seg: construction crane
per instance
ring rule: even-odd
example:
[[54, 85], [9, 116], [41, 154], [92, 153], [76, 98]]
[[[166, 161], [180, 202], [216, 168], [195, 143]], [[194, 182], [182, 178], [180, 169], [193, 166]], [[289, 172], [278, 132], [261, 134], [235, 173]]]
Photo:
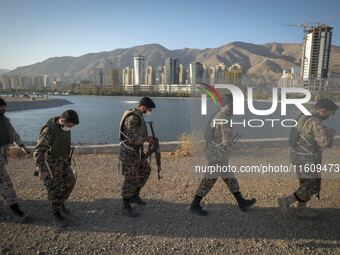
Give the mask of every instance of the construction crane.
[[109, 76], [112, 87], [112, 90], [114, 88], [113, 79], [112, 75], [113, 77], [113, 70], [112, 66], [113, 62], [111, 60], [107, 59], [105, 59], [107, 63], [108, 62], [110, 66], [109, 72]]
[[135, 49], [134, 49], [138, 56], [139, 57], [144, 57]]
[[306, 36], [307, 31], [307, 27], [311, 27], [311, 24], [318, 23], [321, 21], [331, 18], [335, 17], [340, 15], [340, 13], [338, 14], [337, 14], [330, 16], [317, 20], [309, 22], [307, 22], [308, 20], [305, 21], [305, 23], [297, 25], [287, 24], [282, 24], [285, 26], [289, 26], [300, 27], [298, 28], [303, 27], [304, 29], [304, 36]]

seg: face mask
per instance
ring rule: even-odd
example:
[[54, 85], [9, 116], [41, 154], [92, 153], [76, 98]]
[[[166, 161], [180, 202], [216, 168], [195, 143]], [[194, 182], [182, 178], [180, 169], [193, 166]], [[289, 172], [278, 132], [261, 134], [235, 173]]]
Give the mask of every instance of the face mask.
[[66, 131], [70, 131], [71, 129], [71, 127], [63, 126], [65, 127], [61, 127], [62, 130], [66, 132]]
[[143, 117], [146, 118], [148, 118], [150, 116], [151, 112], [149, 111], [145, 112], [147, 113], [143, 113]]
[[324, 116], [320, 117], [321, 120], [327, 120], [329, 117], [329, 115]]

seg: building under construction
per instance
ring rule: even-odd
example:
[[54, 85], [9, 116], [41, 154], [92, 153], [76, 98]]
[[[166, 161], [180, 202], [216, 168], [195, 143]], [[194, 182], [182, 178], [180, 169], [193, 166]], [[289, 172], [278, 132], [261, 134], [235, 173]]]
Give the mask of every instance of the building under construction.
[[304, 39], [302, 55], [301, 68], [301, 86], [307, 89], [318, 92], [323, 92], [331, 90], [330, 85], [327, 80], [328, 76], [328, 72], [330, 52], [331, 47], [332, 31], [333, 28], [328, 26], [324, 23], [322, 24], [307, 30]]

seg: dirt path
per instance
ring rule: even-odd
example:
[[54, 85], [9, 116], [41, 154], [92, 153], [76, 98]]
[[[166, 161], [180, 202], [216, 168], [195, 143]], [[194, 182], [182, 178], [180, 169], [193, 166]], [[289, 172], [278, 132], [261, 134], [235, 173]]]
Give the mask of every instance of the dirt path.
[[[7, 168], [16, 189], [22, 209], [33, 217], [29, 224], [15, 224], [11, 219], [0, 223], [0, 241], [2, 254], [125, 254], [145, 254], [156, 253], [187, 254], [191, 253], [200, 254], [251, 254], [255, 253], [266, 254], [340, 254], [340, 179], [325, 179], [322, 184], [321, 201], [313, 198], [309, 205], [317, 209], [321, 213], [317, 221], [305, 220], [301, 221], [284, 219], [275, 200], [280, 196], [291, 194], [298, 185], [297, 179], [239, 179], [241, 190], [245, 197], [255, 197], [258, 201], [254, 207], [246, 213], [241, 212], [223, 182], [219, 180], [205, 199], [203, 205], [211, 214], [207, 217], [200, 217], [188, 213], [187, 208], [193, 197], [200, 180], [189, 178], [189, 158], [164, 155], [162, 159], [164, 179], [157, 181], [157, 174], [153, 171], [147, 184], [140, 195], [148, 202], [147, 207], [133, 206], [143, 215], [136, 219], [130, 219], [120, 215], [121, 198], [120, 193], [123, 179], [117, 169], [117, 155], [88, 155], [76, 157], [78, 177], [77, 184], [66, 206], [73, 211], [70, 217], [72, 225], [64, 229], [54, 227], [49, 212], [45, 187], [32, 174], [34, 167], [33, 159], [10, 159]], [[234, 154], [233, 160], [235, 164], [260, 163], [265, 160], [288, 165], [288, 149], [258, 149], [256, 150], [241, 150]], [[340, 158], [340, 148], [336, 147], [325, 154], [325, 162]], [[1, 204], [0, 216], [10, 215], [10, 211]]]

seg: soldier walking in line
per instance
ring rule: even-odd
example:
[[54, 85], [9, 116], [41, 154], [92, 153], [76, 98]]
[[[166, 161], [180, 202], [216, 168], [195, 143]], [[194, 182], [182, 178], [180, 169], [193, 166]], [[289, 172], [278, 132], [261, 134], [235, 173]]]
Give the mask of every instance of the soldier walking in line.
[[7, 156], [9, 148], [9, 145], [13, 143], [17, 145], [22, 148], [22, 149], [28, 157], [30, 154], [24, 145], [19, 135], [15, 130], [11, 124], [10, 121], [4, 114], [6, 110], [6, 102], [0, 97], [0, 193], [4, 199], [4, 203], [10, 207], [13, 212], [16, 221], [20, 222], [24, 222], [28, 220], [28, 216], [19, 209], [18, 200], [10, 178], [5, 168], [7, 161]]
[[123, 199], [122, 214], [131, 217], [136, 217], [139, 215], [131, 209], [130, 203], [136, 203], [140, 205], [146, 205], [146, 202], [140, 198], [140, 191], [148, 180], [151, 170], [150, 166], [143, 151], [143, 143], [147, 141], [150, 145], [154, 143], [154, 138], [148, 135], [147, 129], [144, 118], [148, 117], [152, 110], [157, 107], [149, 97], [145, 97], [141, 99], [137, 108], [126, 110], [121, 119], [119, 131], [120, 141], [120, 159], [122, 163], [122, 174], [124, 177], [124, 181], [121, 194]]
[[278, 203], [283, 214], [288, 218], [291, 218], [287, 208], [294, 202], [298, 201], [298, 206], [296, 214], [296, 219], [315, 219], [318, 215], [318, 214], [307, 209], [306, 205], [313, 195], [319, 193], [321, 189], [321, 178], [316, 170], [313, 172], [308, 170], [311, 166], [315, 167], [322, 162], [322, 152], [327, 148], [331, 148], [335, 134], [335, 129], [328, 129], [322, 125], [322, 121], [327, 119], [334, 114], [338, 107], [332, 100], [326, 99], [321, 99], [315, 104], [314, 108], [311, 112], [312, 116], [301, 115], [297, 121], [298, 123], [296, 129], [292, 129], [289, 137], [291, 149], [290, 159], [293, 165], [295, 165], [300, 184], [298, 189], [291, 195], [287, 197], [278, 198]]
[[71, 165], [71, 128], [79, 124], [78, 114], [72, 110], [64, 111], [61, 116], [53, 117], [46, 122], [41, 129], [40, 136], [34, 151], [34, 157], [39, 174], [39, 178], [43, 181], [48, 193], [48, 198], [55, 223], [57, 226], [62, 227], [69, 225], [69, 221], [60, 213], [69, 214], [70, 212], [65, 206], [65, 202], [69, 197], [76, 183], [76, 178], [72, 170]]
[[[232, 128], [230, 125], [230, 121], [232, 114], [232, 109], [233, 97], [229, 94], [225, 94], [222, 99], [223, 106], [221, 110], [214, 115], [214, 117], [207, 124], [205, 135], [206, 144], [205, 149], [205, 156], [208, 161], [208, 166], [229, 166], [230, 151], [235, 147], [232, 134]], [[219, 176], [220, 176], [227, 186], [230, 191], [234, 196], [237, 201], [238, 205], [242, 211], [246, 211], [248, 207], [252, 206], [256, 201], [256, 199], [247, 200], [242, 197], [237, 179], [235, 178], [234, 173], [230, 172], [231, 173], [217, 173], [213, 174], [207, 173], [197, 189], [196, 194], [189, 208], [190, 212], [203, 216], [208, 215], [208, 212], [202, 209], [200, 205], [201, 199], [207, 195], [216, 182]], [[228, 120], [228, 123], [223, 125], [219, 124], [214, 127], [213, 119], [223, 119]]]

